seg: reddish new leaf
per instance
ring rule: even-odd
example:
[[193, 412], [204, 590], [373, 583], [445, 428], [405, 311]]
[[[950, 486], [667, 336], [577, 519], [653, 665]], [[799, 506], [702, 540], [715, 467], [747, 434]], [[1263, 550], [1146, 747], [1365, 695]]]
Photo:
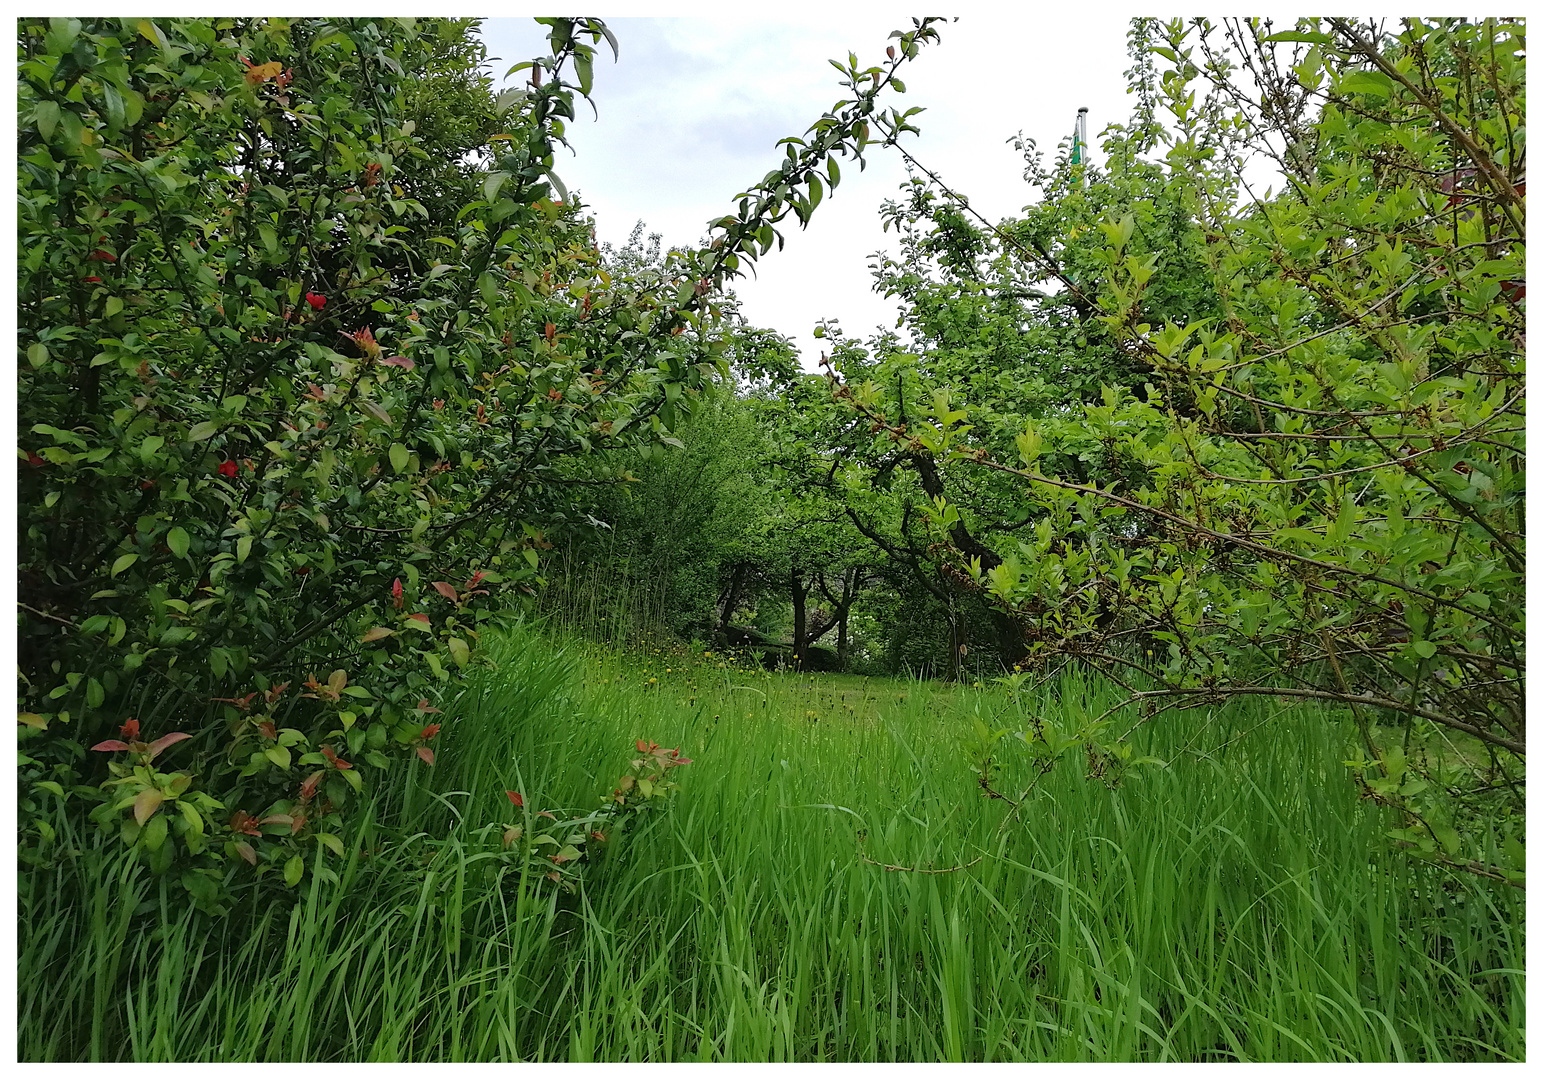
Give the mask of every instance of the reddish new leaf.
[[151, 788], [144, 791], [135, 799], [133, 806], [136, 823], [143, 826], [156, 811], [164, 800], [164, 795], [160, 790]]
[[381, 359], [380, 365], [397, 367], [406, 370], [413, 370], [416, 366], [414, 361], [404, 356], [397, 355]]
[[506, 795], [515, 807], [523, 807], [524, 803], [522, 794], [518, 792], [506, 790]]
[[244, 841], [237, 841], [234, 846], [239, 856], [251, 865], [255, 867], [257, 861], [255, 852], [250, 844]]
[[417, 756], [421, 759], [428, 765], [432, 766], [434, 763], [434, 754], [432, 750], [425, 746], [418, 746], [416, 749]]
[[89, 748], [94, 751], [114, 752], [119, 751], [127, 751], [129, 747], [128, 743], [118, 740], [105, 740]]
[[443, 596], [453, 602], [458, 602], [458, 595], [456, 590], [450, 583], [443, 581], [435, 581], [431, 583], [433, 588]]
[[168, 747], [176, 743], [192, 738], [191, 734], [180, 732], [174, 732], [163, 736], [155, 740], [150, 744], [149, 751], [152, 760]]

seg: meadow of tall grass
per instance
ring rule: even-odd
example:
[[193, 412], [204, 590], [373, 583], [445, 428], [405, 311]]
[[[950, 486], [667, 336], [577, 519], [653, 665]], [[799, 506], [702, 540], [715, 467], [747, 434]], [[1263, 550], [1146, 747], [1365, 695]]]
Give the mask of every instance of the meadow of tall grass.
[[[71, 831], [59, 839], [68, 856], [19, 875], [18, 1054], [22, 1060], [263, 1061], [597, 1060], [898, 1061], [1524, 1060], [1524, 896], [1519, 890], [1442, 871], [1387, 850], [1380, 810], [1359, 798], [1343, 767], [1351, 737], [1332, 717], [1268, 700], [1165, 715], [1135, 733], [1138, 749], [1167, 763], [1134, 769], [1112, 790], [1067, 760], [1046, 776], [1009, 827], [1003, 801], [984, 797], [958, 740], [977, 715], [998, 728], [1024, 724], [998, 689], [826, 676], [775, 675], [679, 648], [622, 652], [525, 629], [498, 645], [499, 665], [447, 706], [438, 760], [374, 791], [330, 883], [313, 869], [297, 888], [238, 886], [238, 906], [222, 919], [192, 911], [181, 889], [120, 854], [115, 837]], [[498, 843], [512, 788], [535, 810], [592, 809], [616, 781], [641, 737], [692, 757], [670, 806], [602, 845], [571, 894], [520, 870]], [[1104, 688], [1070, 673], [1033, 692], [1031, 710], [1101, 710], [1114, 700]], [[999, 760], [1001, 791], [1027, 787], [1031, 764], [1008, 755]]]

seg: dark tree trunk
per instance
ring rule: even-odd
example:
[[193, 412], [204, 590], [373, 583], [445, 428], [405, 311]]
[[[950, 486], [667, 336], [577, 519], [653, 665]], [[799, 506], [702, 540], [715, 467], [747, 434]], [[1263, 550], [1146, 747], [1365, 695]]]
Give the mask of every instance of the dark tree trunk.
[[954, 597], [950, 591], [946, 612], [949, 634], [949, 651], [947, 677], [948, 681], [958, 681], [963, 648], [961, 620]]
[[848, 662], [848, 620], [850, 609], [855, 598], [855, 589], [858, 578], [862, 571], [861, 568], [850, 568], [843, 576], [843, 593], [838, 615], [838, 632], [837, 653], [840, 666], [845, 670]]
[[790, 594], [792, 600], [794, 625], [793, 640], [794, 665], [795, 669], [803, 669], [807, 647], [806, 634], [807, 587], [797, 572], [792, 571], [789, 578]]
[[735, 565], [727, 592], [720, 614], [718, 631], [721, 635], [727, 628], [738, 605], [748, 567], [746, 563], [741, 562]]

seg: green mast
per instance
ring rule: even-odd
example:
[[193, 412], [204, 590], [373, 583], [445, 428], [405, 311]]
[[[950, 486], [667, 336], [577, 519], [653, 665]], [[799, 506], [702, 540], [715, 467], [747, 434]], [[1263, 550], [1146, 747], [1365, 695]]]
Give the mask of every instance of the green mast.
[[1086, 130], [1086, 117], [1089, 109], [1085, 106], [1079, 108], [1074, 126], [1073, 141], [1070, 163], [1074, 165], [1086, 165], [1088, 156], [1088, 146]]

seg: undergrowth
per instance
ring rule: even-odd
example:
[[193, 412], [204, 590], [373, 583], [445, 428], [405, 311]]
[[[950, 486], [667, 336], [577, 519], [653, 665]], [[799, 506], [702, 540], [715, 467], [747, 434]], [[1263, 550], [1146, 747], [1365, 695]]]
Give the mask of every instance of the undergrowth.
[[[1267, 701], [1169, 714], [1136, 732], [1137, 751], [1166, 763], [1132, 769], [1112, 789], [1065, 760], [1043, 778], [1008, 827], [1005, 801], [984, 797], [958, 738], [974, 723], [1022, 728], [1025, 715], [1104, 709], [1108, 691], [1071, 673], [1032, 693], [1020, 710], [996, 689], [767, 672], [679, 647], [624, 653], [519, 629], [492, 650], [500, 663], [445, 709], [438, 760], [379, 790], [348, 842], [335, 884], [311, 867], [297, 889], [231, 880], [238, 903], [222, 919], [191, 910], [180, 887], [128, 856], [114, 836], [62, 827], [52, 861], [19, 874], [18, 1055], [22, 1061], [851, 1060], [1524, 1060], [1524, 893], [1414, 862], [1385, 846], [1386, 823], [1345, 774], [1350, 734], [1318, 712]], [[511, 857], [503, 835], [513, 813], [575, 821], [612, 798], [641, 738], [692, 758], [673, 797], [582, 852], [568, 891]], [[1006, 753], [996, 763], [999, 790], [1028, 788], [1034, 764]]]

